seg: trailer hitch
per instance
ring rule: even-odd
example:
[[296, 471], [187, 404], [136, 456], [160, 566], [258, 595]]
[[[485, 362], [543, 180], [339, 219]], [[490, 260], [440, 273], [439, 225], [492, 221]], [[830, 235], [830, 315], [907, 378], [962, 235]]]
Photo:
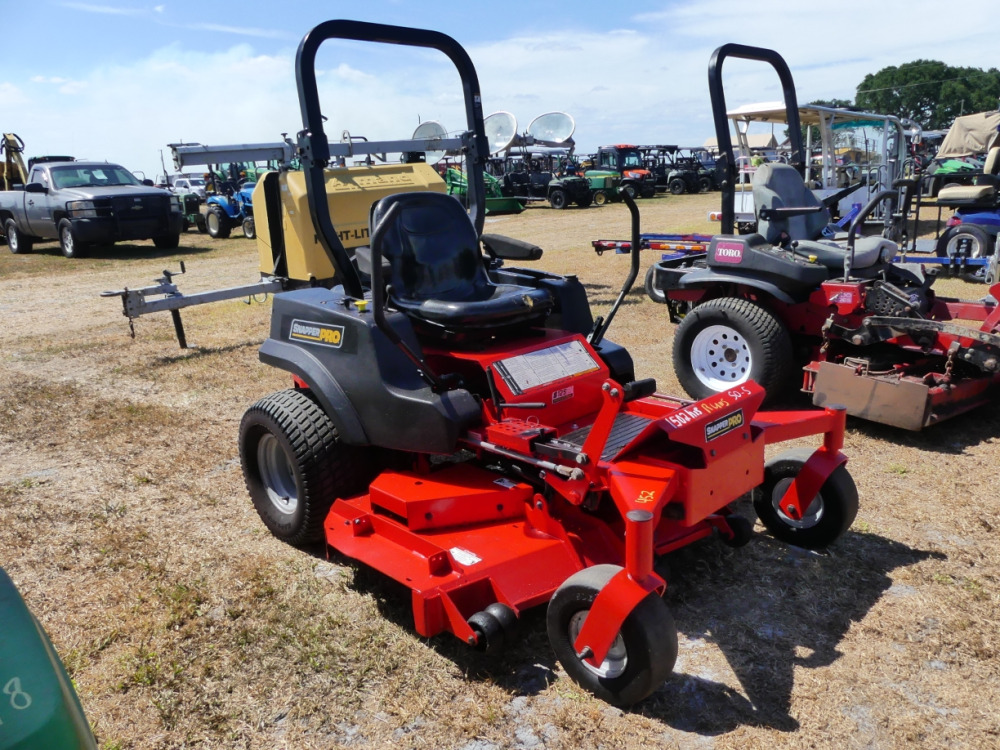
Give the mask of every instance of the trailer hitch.
[[189, 349], [180, 312], [181, 308], [213, 302], [282, 291], [285, 285], [285, 280], [277, 277], [269, 277], [252, 284], [187, 295], [182, 293], [172, 281], [173, 277], [187, 273], [184, 262], [180, 261], [180, 271], [164, 270], [162, 276], [154, 280], [154, 285], [136, 289], [125, 288], [121, 290], [101, 292], [100, 297], [121, 297], [124, 314], [128, 318], [131, 338], [135, 339], [134, 319], [146, 314], [170, 310], [175, 332], [180, 348]]

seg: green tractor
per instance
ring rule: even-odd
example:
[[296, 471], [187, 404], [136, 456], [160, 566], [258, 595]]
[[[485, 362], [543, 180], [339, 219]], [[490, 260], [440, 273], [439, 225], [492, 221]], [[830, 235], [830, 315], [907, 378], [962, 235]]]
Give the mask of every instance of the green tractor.
[[594, 205], [601, 206], [609, 202], [616, 202], [621, 200], [620, 190], [621, 176], [618, 172], [592, 168], [592, 163], [586, 161], [580, 164], [580, 173], [588, 182], [592, 192]]
[[[516, 198], [508, 197], [503, 194], [501, 181], [489, 174], [484, 174], [486, 198], [486, 215], [511, 214], [517, 214], [524, 210], [524, 204]], [[443, 177], [447, 186], [448, 194], [458, 196], [465, 206], [468, 187], [467, 176], [459, 167], [447, 166], [444, 170]]]

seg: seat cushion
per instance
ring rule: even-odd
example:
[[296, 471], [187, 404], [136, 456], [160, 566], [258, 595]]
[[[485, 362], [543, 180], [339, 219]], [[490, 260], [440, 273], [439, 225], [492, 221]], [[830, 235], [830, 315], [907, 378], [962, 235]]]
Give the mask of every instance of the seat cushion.
[[481, 299], [461, 300], [427, 299], [421, 300], [394, 298], [394, 303], [401, 309], [415, 317], [444, 327], [456, 329], [469, 328], [494, 328], [546, 316], [553, 305], [552, 297], [548, 290], [504, 284], [494, 286], [491, 296]]
[[[816, 262], [832, 270], [838, 270], [843, 268], [847, 247], [846, 243], [840, 243], [830, 240], [799, 240], [795, 246], [796, 254], [808, 257], [813, 255]], [[897, 247], [894, 243], [879, 236], [857, 238], [855, 242], [855, 250], [853, 268], [867, 268], [876, 264], [880, 259], [887, 260], [895, 255]]]
[[943, 188], [938, 192], [938, 202], [944, 204], [951, 202], [974, 203], [991, 203], [995, 198], [995, 187], [991, 185], [956, 185]]

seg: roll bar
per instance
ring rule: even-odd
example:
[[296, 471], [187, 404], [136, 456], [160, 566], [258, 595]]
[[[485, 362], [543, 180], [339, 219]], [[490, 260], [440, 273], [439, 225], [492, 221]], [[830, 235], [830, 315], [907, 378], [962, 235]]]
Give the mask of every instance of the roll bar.
[[735, 182], [737, 173], [722, 78], [722, 69], [725, 59], [732, 57], [769, 63], [778, 74], [782, 88], [791, 145], [791, 164], [804, 176], [805, 161], [797, 99], [794, 83], [790, 70], [782, 57], [776, 51], [752, 46], [731, 43], [717, 47], [710, 60], [708, 74], [709, 89], [719, 152], [717, 167], [719, 173], [722, 197], [721, 224], [722, 234], [733, 234], [735, 219]]
[[334, 227], [327, 202], [324, 171], [332, 155], [348, 155], [400, 150], [427, 151], [432, 142], [419, 140], [384, 143], [348, 143], [331, 145], [326, 135], [320, 106], [315, 65], [317, 51], [322, 43], [330, 39], [343, 39], [436, 49], [446, 55], [456, 67], [462, 82], [467, 122], [467, 130], [460, 139], [435, 140], [435, 150], [458, 147], [465, 153], [468, 173], [468, 197], [471, 218], [478, 234], [482, 234], [485, 212], [484, 165], [488, 152], [488, 143], [484, 132], [481, 96], [477, 74], [470, 57], [454, 39], [440, 32], [346, 20], [331, 20], [320, 24], [306, 34], [299, 46], [295, 63], [297, 87], [304, 129], [297, 134], [298, 153], [303, 165], [309, 209], [318, 240], [330, 259], [347, 296], [363, 298], [361, 281]]

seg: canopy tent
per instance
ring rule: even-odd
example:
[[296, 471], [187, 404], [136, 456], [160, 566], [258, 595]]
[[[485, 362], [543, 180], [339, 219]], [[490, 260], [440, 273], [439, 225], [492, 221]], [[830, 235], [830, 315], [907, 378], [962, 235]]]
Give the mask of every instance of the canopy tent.
[[1000, 123], [1000, 111], [991, 111], [963, 116], [956, 119], [945, 137], [937, 154], [937, 158], [956, 157], [967, 156], [984, 153], [997, 142]]

